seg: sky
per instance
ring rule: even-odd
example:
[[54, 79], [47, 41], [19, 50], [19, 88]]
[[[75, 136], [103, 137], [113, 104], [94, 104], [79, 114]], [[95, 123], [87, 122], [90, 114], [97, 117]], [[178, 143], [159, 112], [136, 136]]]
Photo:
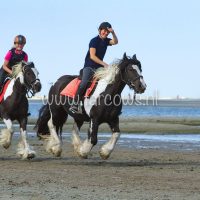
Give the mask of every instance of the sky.
[[[98, 34], [98, 27], [101, 22], [106, 21], [111, 23], [116, 33], [119, 40], [119, 44], [108, 48], [104, 60], [107, 63], [112, 63], [114, 60], [122, 58], [124, 51], [129, 56], [136, 54], [142, 65], [144, 79], [147, 85], [147, 89], [143, 96], [153, 96], [156, 92], [159, 97], [166, 98], [176, 98], [177, 96], [191, 98], [200, 98], [200, 11], [200, 1], [196, 0], [153, 0], [149, 1], [145, 0], [125, 0], [121, 1], [117, 0], [75, 0], [71, 1], [61, 0], [7, 0], [1, 1], [0, 24], [0, 60], [2, 64], [6, 53], [12, 47], [14, 37], [19, 34], [25, 35], [27, 39], [27, 43], [23, 50], [29, 54], [29, 61], [33, 61], [40, 74], [39, 74], [42, 84], [42, 90], [38, 95], [47, 95], [51, 84], [57, 80], [60, 76], [67, 74], [78, 74], [79, 70], [83, 67], [85, 58], [88, 48], [89, 41]], [[123, 90], [123, 95], [134, 92], [127, 87]]]

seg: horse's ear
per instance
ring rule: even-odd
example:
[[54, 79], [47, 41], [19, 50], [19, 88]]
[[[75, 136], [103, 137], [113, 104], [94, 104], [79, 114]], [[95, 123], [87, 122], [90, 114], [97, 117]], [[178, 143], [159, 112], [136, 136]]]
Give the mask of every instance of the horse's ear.
[[123, 60], [127, 60], [126, 51], [123, 56]]
[[136, 54], [135, 53], [132, 57], [133, 60], [137, 60]]

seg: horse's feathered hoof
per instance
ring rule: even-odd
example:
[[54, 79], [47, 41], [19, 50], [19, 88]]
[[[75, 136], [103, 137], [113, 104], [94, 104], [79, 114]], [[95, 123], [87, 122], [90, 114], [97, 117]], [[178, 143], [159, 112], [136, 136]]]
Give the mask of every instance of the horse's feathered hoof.
[[110, 154], [105, 154], [104, 152], [100, 151], [99, 153], [101, 158], [104, 160], [107, 160], [110, 156]]
[[84, 156], [81, 155], [80, 157], [83, 159], [88, 159], [88, 155], [84, 155]]
[[61, 157], [62, 150], [58, 150], [60, 151], [52, 152], [55, 157]]
[[10, 147], [10, 143], [8, 143], [1, 145], [4, 147], [2, 148], [8, 149]]

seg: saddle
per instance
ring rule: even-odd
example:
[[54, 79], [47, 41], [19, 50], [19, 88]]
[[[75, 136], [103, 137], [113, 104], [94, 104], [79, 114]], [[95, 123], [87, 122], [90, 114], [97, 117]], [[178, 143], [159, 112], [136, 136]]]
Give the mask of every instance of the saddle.
[[[81, 82], [81, 80], [78, 76], [77, 78], [73, 79], [61, 92], [60, 94], [64, 96], [68, 96], [69, 97], [74, 98], [76, 94], [78, 89]], [[97, 83], [97, 81], [98, 80], [94, 79], [89, 86], [86, 91], [84, 96], [85, 98], [89, 97], [92, 93]]]
[[0, 92], [0, 104], [4, 98], [4, 95], [11, 80], [10, 78], [7, 78], [4, 82]]

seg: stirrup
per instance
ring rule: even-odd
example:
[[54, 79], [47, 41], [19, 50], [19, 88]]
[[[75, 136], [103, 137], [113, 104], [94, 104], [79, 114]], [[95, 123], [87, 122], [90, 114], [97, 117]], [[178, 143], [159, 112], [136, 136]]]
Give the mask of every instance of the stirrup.
[[78, 114], [82, 114], [82, 110], [80, 106], [81, 105], [76, 106], [72, 105], [69, 109], [71, 112], [75, 114], [75, 113]]

